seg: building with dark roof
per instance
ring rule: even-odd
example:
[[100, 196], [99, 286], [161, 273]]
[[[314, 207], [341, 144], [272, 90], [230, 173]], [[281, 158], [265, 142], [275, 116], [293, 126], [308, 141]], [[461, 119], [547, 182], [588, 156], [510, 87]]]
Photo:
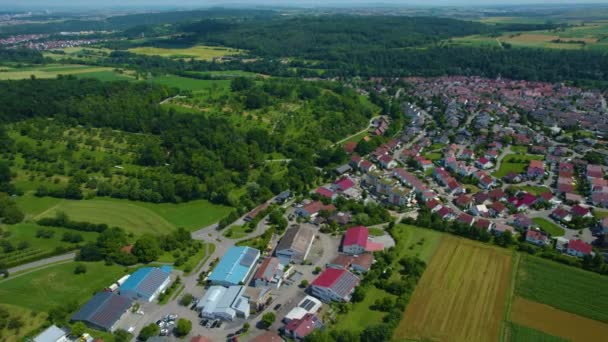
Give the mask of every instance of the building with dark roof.
[[284, 266], [280, 264], [279, 258], [271, 257], [265, 259], [260, 266], [254, 275], [253, 279], [252, 279], [255, 287], [267, 287], [280, 288], [283, 278], [283, 270]]
[[170, 280], [170, 276], [172, 268], [169, 266], [163, 266], [159, 268], [153, 267], [144, 267], [137, 270], [120, 286], [120, 295], [128, 297], [134, 300], [144, 300], [150, 302], [154, 300], [163, 291], [169, 286]]
[[287, 264], [291, 262], [301, 262], [306, 259], [311, 248], [314, 238], [314, 232], [313, 228], [306, 224], [302, 224], [294, 227], [289, 228], [279, 242], [275, 251], [275, 255], [280, 259], [282, 264]]
[[312, 283], [310, 287], [311, 294], [316, 297], [325, 302], [338, 301], [350, 301], [351, 296], [355, 288], [360, 282], [359, 278], [347, 270], [335, 268], [328, 268], [321, 273]]
[[120, 296], [110, 292], [99, 292], [85, 304], [71, 318], [72, 322], [81, 321], [91, 328], [100, 330], [113, 332], [117, 327], [120, 320], [132, 305], [132, 300], [124, 296]]

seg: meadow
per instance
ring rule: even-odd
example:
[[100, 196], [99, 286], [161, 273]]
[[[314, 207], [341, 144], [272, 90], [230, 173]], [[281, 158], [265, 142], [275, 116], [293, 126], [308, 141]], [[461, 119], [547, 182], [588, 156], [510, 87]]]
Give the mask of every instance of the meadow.
[[497, 178], [501, 178], [512, 172], [516, 174], [519, 174], [526, 171], [530, 160], [542, 160], [544, 157], [537, 155], [531, 155], [507, 154], [502, 160], [499, 169], [492, 174]]
[[18, 205], [27, 213], [34, 208], [36, 215], [33, 219], [55, 216], [57, 212], [65, 212], [73, 221], [85, 221], [95, 223], [105, 223], [111, 226], [119, 226], [135, 234], [151, 233], [156, 234], [165, 234], [178, 227], [182, 227], [188, 230], [194, 230], [205, 227], [218, 221], [229, 213], [233, 208], [213, 204], [205, 200], [197, 200], [178, 204], [170, 203], [149, 203], [110, 198], [96, 198], [88, 200], [78, 200], [39, 198], [32, 195], [25, 195], [17, 200]]
[[13, 80], [28, 79], [32, 77], [41, 78], [55, 78], [59, 75], [73, 75], [77, 77], [83, 77], [98, 78], [102, 80], [118, 80], [131, 79], [131, 77], [116, 72], [113, 68], [107, 67], [90, 66], [84, 65], [77, 65], [50, 64], [30, 67], [15, 68], [0, 72], [0, 80]]
[[194, 92], [198, 92], [206, 90], [221, 91], [229, 89], [230, 84], [230, 80], [207, 80], [184, 77], [172, 75], [166, 75], [164, 76], [160, 76], [149, 79], [148, 82], [155, 83], [184, 90], [189, 90]]
[[547, 305], [542, 304], [522, 298], [516, 297], [513, 303], [510, 318], [513, 322], [524, 325], [549, 335], [558, 336], [565, 339], [573, 341], [599, 341], [604, 339], [608, 334], [608, 324], [566, 312]]
[[87, 301], [94, 293], [102, 290], [125, 274], [125, 268], [117, 265], [106, 266], [104, 262], [85, 263], [88, 272], [78, 275], [74, 274], [75, 262], [69, 262], [48, 267], [19, 275], [0, 281], [0, 303], [10, 304], [32, 310], [48, 312], [52, 308], [74, 301], [80, 305]]
[[395, 332], [394, 339], [470, 341], [495, 341], [499, 338], [502, 320], [506, 305], [507, 294], [511, 275], [511, 252], [463, 239], [445, 236], [415, 290], [403, 318]]
[[140, 47], [128, 49], [129, 52], [146, 55], [152, 55], [175, 59], [190, 59], [210, 61], [219, 58], [232, 55], [238, 55], [242, 53], [242, 51], [235, 49], [223, 47], [215, 47], [198, 45], [187, 48], [168, 48], [146, 47]]
[[33, 332], [38, 330], [46, 320], [47, 314], [38, 310], [34, 309], [31, 310], [26, 308], [15, 305], [11, 305], [2, 303], [4, 304], [0, 304], [0, 308], [7, 310], [11, 317], [20, 317], [24, 325], [17, 332], [14, 330], [9, 330], [8, 327], [4, 327], [0, 328], [0, 339], [4, 342], [20, 342], [24, 341], [26, 336]]
[[517, 274], [515, 294], [526, 299], [550, 306], [574, 314], [603, 322], [608, 322], [608, 283], [605, 276], [531, 256], [525, 256], [520, 263]]
[[[554, 342], [565, 342], [569, 340], [567, 340], [559, 337], [544, 333], [544, 332], [525, 326], [513, 323], [508, 323], [508, 337], [507, 341], [515, 342], [524, 341]], [[525, 324], [529, 324], [529, 322], [524, 322]]]
[[555, 237], [564, 235], [565, 230], [556, 224], [546, 219], [542, 218], [532, 218], [533, 222], [537, 225], [544, 231]]

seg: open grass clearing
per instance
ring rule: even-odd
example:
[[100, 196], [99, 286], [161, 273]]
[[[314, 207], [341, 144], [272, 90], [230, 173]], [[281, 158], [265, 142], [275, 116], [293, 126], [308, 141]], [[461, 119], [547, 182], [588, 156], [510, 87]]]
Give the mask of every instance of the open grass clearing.
[[150, 82], [172, 87], [181, 88], [179, 89], [194, 91], [194, 92], [206, 90], [223, 91], [228, 89], [230, 85], [230, 80], [206, 80], [184, 77], [172, 75], [166, 75], [164, 76], [160, 76], [149, 79], [148, 82]]
[[18, 205], [29, 215], [34, 219], [45, 217], [53, 217], [59, 211], [65, 212], [73, 221], [85, 221], [95, 223], [105, 223], [111, 226], [118, 226], [136, 234], [146, 233], [161, 234], [167, 233], [172, 230], [181, 227], [191, 231], [205, 227], [218, 221], [225, 216], [229, 214], [232, 208], [213, 204], [205, 200], [197, 200], [178, 204], [170, 203], [157, 203], [138, 202], [120, 199], [106, 198], [97, 198], [89, 200], [76, 200], [40, 198], [27, 194], [18, 200]]
[[521, 185], [523, 186], [511, 186], [515, 189], [527, 192], [532, 194], [533, 195], [537, 196], [543, 193], [550, 192], [551, 192], [551, 189], [547, 187], [543, 186], [542, 186], [541, 186]]
[[513, 342], [526, 341], [549, 342], [564, 342], [568, 341], [568, 340], [555, 336], [551, 335], [535, 329], [515, 323], [509, 322], [508, 325], [508, 337], [505, 341]]
[[352, 308], [344, 315], [340, 315], [337, 319], [337, 323], [331, 328], [338, 330], [346, 330], [352, 332], [360, 333], [366, 327], [375, 324], [381, 323], [383, 318], [387, 314], [383, 312], [370, 309], [370, 306], [374, 305], [375, 301], [388, 297], [393, 300], [397, 297], [373, 286], [370, 286], [366, 293], [364, 300], [358, 303], [352, 304]]
[[369, 228], [369, 235], [374, 236], [380, 236], [384, 235], [384, 229], [380, 228]]
[[607, 217], [608, 217], [608, 211], [604, 210], [595, 209], [593, 213], [594, 216], [599, 219], [603, 219]]
[[117, 265], [106, 266], [104, 262], [83, 263], [87, 269], [87, 273], [74, 275], [74, 269], [78, 263], [70, 262], [42, 269], [0, 282], [0, 302], [14, 305], [28, 309], [47, 312], [54, 307], [64, 305], [71, 301], [75, 301], [80, 305], [87, 301], [94, 293], [102, 290], [125, 274], [125, 268]]
[[246, 225], [234, 225], [224, 231], [223, 236], [224, 236], [231, 239], [239, 239], [244, 237], [247, 236], [248, 232], [247, 233], [248, 226]]
[[537, 225], [544, 231], [555, 237], [562, 236], [563, 236], [565, 232], [563, 228], [562, 228], [556, 224], [546, 219], [542, 218], [532, 218], [533, 222]]
[[192, 59], [209, 61], [218, 58], [233, 55], [238, 55], [242, 53], [242, 51], [237, 49], [222, 47], [215, 47], [209, 46], [198, 45], [187, 48], [169, 48], [147, 47], [130, 48], [128, 51], [133, 53], [146, 55], [159, 56], [174, 59]]
[[[524, 298], [516, 297], [513, 303], [510, 317], [512, 321], [518, 324], [524, 325], [549, 335], [558, 336], [565, 340], [578, 341], [599, 341], [604, 339], [608, 334], [608, 324], [604, 323], [556, 309], [550, 306], [525, 299]], [[532, 341], [532, 339], [516, 340], [519, 341]], [[549, 341], [556, 340], [560, 340], [553, 337]]]
[[[84, 240], [84, 242], [95, 241], [98, 235], [96, 232], [83, 232], [57, 227], [43, 227], [33, 223], [27, 222], [14, 225], [8, 225], [0, 226], [1, 230], [10, 232], [10, 236], [3, 238], [17, 248], [20, 243], [24, 242], [28, 243], [30, 249], [38, 249], [45, 252], [50, 252], [54, 250], [58, 247], [71, 247], [73, 244], [61, 241], [64, 233], [80, 234]], [[35, 236], [38, 230], [49, 230], [55, 234], [49, 238], [39, 238]], [[0, 259], [4, 254], [5, 253], [0, 253]]]
[[511, 273], [511, 251], [492, 247], [468, 240], [445, 236], [422, 277], [413, 294], [404, 316], [394, 334], [394, 339], [462, 341], [495, 341], [499, 338]]
[[548, 260], [526, 255], [521, 260], [517, 274], [515, 294], [529, 300], [548, 305], [560, 310], [604, 322], [608, 322], [608, 282], [606, 277], [595, 273], [564, 265]]
[[428, 263], [429, 263], [444, 237], [444, 235], [436, 231], [405, 224], [398, 224], [392, 229], [391, 233], [397, 244], [400, 258], [406, 256], [415, 256]]
[[[107, 78], [109, 73], [115, 73], [112, 68], [106, 67], [75, 65], [49, 65], [45, 66], [22, 68], [17, 68], [4, 72], [0, 72], [0, 80], [13, 80], [28, 79], [33, 76], [37, 78], [55, 78], [59, 75], [73, 75], [82, 77], [82, 75], [88, 75], [91, 77], [102, 75]], [[102, 72], [106, 72], [103, 74], [97, 74]], [[116, 75], [120, 75], [117, 72]]]
[[512, 172], [516, 174], [524, 173], [529, 165], [530, 160], [541, 160], [545, 158], [543, 156], [535, 155], [531, 155], [507, 154], [502, 160], [499, 169], [492, 174], [497, 178], [501, 178]]

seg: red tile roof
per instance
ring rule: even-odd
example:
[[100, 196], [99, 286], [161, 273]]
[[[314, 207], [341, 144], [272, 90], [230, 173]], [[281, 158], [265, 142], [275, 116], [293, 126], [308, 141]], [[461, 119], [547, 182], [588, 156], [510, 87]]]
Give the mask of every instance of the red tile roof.
[[331, 198], [334, 196], [334, 192], [324, 187], [318, 187], [315, 192], [320, 195], [327, 198]]
[[579, 239], [575, 240], [571, 240], [568, 244], [568, 249], [570, 249], [574, 250], [583, 254], [587, 254], [591, 253], [592, 249], [592, 246]]
[[590, 213], [590, 210], [587, 208], [583, 207], [579, 205], [576, 205], [572, 207], [571, 212], [575, 215], [580, 216], [584, 216]]
[[353, 153], [357, 146], [357, 142], [353, 141], [352, 141], [344, 144], [344, 151], [349, 154]]
[[369, 232], [367, 228], [363, 226], [353, 227], [348, 229], [345, 234], [343, 244], [345, 246], [357, 245], [366, 247], [369, 235]]
[[285, 329], [292, 332], [296, 335], [301, 338], [305, 337], [314, 331], [314, 329], [318, 326], [319, 322], [319, 318], [313, 314], [307, 313], [300, 319], [293, 319], [286, 325]]
[[354, 182], [349, 178], [348, 177], [344, 177], [341, 179], [334, 183], [337, 186], [343, 191], [344, 191], [354, 186]]

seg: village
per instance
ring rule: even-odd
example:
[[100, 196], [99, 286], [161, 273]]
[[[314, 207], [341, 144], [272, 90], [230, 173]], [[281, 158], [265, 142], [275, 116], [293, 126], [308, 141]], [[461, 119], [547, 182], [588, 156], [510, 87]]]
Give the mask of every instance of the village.
[[[605, 100], [600, 94], [565, 86], [521, 81], [491, 80], [474, 77], [445, 77], [432, 79], [408, 78], [409, 90], [396, 90], [379, 78], [371, 91], [394, 93], [395, 102], [403, 92], [420, 101], [405, 101], [399, 110], [409, 121], [396, 137], [384, 137], [385, 142], [365, 156], [357, 153], [357, 141], [346, 142], [343, 147], [351, 161], [332, 170], [327, 183], [314, 189], [304, 197], [284, 192], [245, 215], [239, 222], [260, 220], [254, 235], [267, 229], [267, 217], [259, 217], [270, 205], [282, 208], [288, 227], [283, 235], [273, 236], [265, 250], [234, 245], [213, 226], [194, 233], [194, 239], [214, 241], [218, 247], [199, 279], [193, 276], [181, 279], [195, 299], [185, 307], [173, 300], [163, 307], [154, 301], [180, 277], [170, 266], [143, 268], [109, 286], [107, 291], [95, 294], [71, 319], [101, 330], [112, 332], [120, 328], [136, 334], [150, 324], [158, 325], [160, 333], [147, 341], [172, 341], [177, 319], [184, 318], [192, 322], [191, 342], [216, 341], [266, 341], [301, 340], [316, 330], [325, 328], [324, 318], [332, 314], [334, 303], [349, 302], [358, 285], [375, 263], [374, 253], [389, 249], [396, 244], [384, 224], [368, 227], [354, 223], [353, 217], [359, 213], [337, 210], [337, 202], [352, 201], [387, 208], [395, 222], [423, 222], [428, 217], [428, 226], [456, 225], [476, 236], [508, 236], [533, 246], [554, 250], [568, 258], [590, 258], [599, 253], [605, 258], [608, 230], [608, 151], [604, 139], [608, 129]], [[393, 122], [387, 115], [372, 120], [369, 136], [382, 137]], [[43, 334], [63, 331], [52, 326]], [[339, 226], [338, 230], [327, 230], [328, 226]]]

